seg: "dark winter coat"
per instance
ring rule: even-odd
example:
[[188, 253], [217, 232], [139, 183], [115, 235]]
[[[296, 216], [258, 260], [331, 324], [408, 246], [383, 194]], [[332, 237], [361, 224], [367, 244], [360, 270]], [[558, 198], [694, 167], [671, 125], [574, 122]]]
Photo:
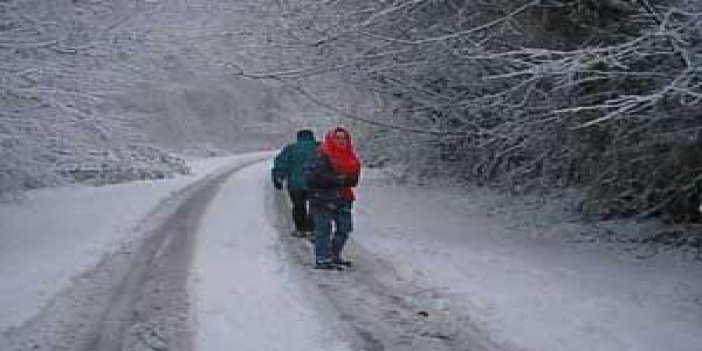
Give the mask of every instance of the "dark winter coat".
[[352, 199], [342, 199], [340, 195], [340, 189], [344, 187], [355, 187], [358, 183], [359, 173], [343, 176], [333, 171], [329, 158], [319, 149], [312, 154], [312, 156], [304, 167], [304, 172], [310, 192], [310, 200], [312, 205], [335, 204], [344, 201], [352, 201]]
[[319, 143], [315, 141], [313, 135], [298, 135], [297, 141], [284, 147], [274, 160], [274, 164], [271, 172], [272, 178], [274, 183], [286, 180], [288, 189], [292, 190], [307, 189], [307, 183], [303, 171], [304, 166], [315, 151]]

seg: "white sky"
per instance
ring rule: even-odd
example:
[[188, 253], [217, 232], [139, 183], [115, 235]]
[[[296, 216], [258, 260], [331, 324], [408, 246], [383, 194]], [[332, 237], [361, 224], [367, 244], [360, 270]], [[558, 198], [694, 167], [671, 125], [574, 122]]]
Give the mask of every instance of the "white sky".
[[[453, 190], [393, 186], [367, 175], [361, 185], [355, 213], [356, 231], [352, 234], [353, 242], [378, 257], [392, 263], [403, 276], [435, 287], [483, 325], [495, 340], [513, 349], [547, 351], [633, 350], [638, 351], [699, 351], [702, 347], [702, 276], [699, 264], [665, 260], [635, 260], [550, 239], [546, 241], [520, 237], [518, 229], [507, 230], [497, 217], [486, 217], [477, 203], [468, 204]], [[190, 284], [197, 323], [196, 343], [200, 350], [350, 350], [313, 306], [324, 302], [308, 294], [284, 252], [264, 208], [264, 192], [269, 190], [269, 164], [264, 162], [247, 168], [229, 179], [209, 206], [201, 224]], [[169, 195], [221, 167], [251, 159], [245, 156], [194, 161], [195, 175], [170, 180], [148, 181], [101, 187], [70, 187], [29, 192], [26, 202], [0, 205], [0, 332], [29, 320], [54, 295], [71, 284], [71, 280], [141, 232], [146, 214]], [[438, 307], [437, 301], [427, 301], [427, 308]]]

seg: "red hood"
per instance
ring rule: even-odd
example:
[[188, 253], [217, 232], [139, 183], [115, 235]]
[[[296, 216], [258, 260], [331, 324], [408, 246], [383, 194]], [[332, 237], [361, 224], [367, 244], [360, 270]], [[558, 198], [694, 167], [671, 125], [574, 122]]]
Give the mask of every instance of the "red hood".
[[[360, 163], [357, 156], [354, 151], [349, 132], [342, 127], [338, 127], [326, 133], [325, 137], [320, 149], [329, 159], [334, 172], [340, 174], [350, 177], [358, 177], [360, 170]], [[339, 190], [341, 198], [351, 201], [355, 200], [355, 195], [350, 187], [344, 187]], [[340, 133], [343, 134], [346, 142], [344, 147], [339, 147], [334, 141], [334, 136]]]

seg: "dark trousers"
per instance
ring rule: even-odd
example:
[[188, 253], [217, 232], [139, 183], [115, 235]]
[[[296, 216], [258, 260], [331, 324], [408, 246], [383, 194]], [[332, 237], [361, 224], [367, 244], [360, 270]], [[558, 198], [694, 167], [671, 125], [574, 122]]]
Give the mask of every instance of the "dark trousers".
[[311, 221], [310, 217], [308, 203], [309, 197], [309, 193], [307, 190], [289, 189], [289, 194], [292, 204], [292, 213], [295, 229], [301, 231], [311, 231], [312, 229]]

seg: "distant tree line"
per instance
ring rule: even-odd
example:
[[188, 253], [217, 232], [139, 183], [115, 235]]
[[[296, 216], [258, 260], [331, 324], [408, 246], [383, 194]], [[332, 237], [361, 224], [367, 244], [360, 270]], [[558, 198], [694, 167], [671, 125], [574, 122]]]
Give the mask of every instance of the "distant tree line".
[[136, 51], [145, 51], [138, 46], [143, 43], [143, 32], [126, 30], [137, 10], [134, 2], [125, 0], [103, 1], [51, 0], [5, 0], [0, 3], [0, 197], [30, 189], [76, 182], [103, 184], [150, 178], [161, 178], [188, 171], [183, 161], [167, 154], [164, 150], [143, 142], [140, 135], [130, 128], [131, 121], [110, 106], [110, 96], [136, 81], [142, 80], [152, 72], [144, 66], [141, 70], [126, 59], [138, 60]]
[[[276, 122], [284, 109], [273, 90], [265, 90], [260, 83], [242, 87], [225, 79], [220, 61], [247, 54], [241, 47], [246, 38], [243, 27], [256, 27], [265, 10], [254, 2], [250, 4], [225, 0], [0, 0], [0, 199], [31, 189], [77, 182], [98, 185], [145, 179], [165, 178], [190, 171], [184, 161], [172, 152], [209, 155], [233, 149], [243, 144], [256, 148], [269, 144], [276, 135], [267, 126]], [[231, 51], [226, 51], [223, 42], [240, 43]], [[258, 128], [266, 133], [248, 132]]]

